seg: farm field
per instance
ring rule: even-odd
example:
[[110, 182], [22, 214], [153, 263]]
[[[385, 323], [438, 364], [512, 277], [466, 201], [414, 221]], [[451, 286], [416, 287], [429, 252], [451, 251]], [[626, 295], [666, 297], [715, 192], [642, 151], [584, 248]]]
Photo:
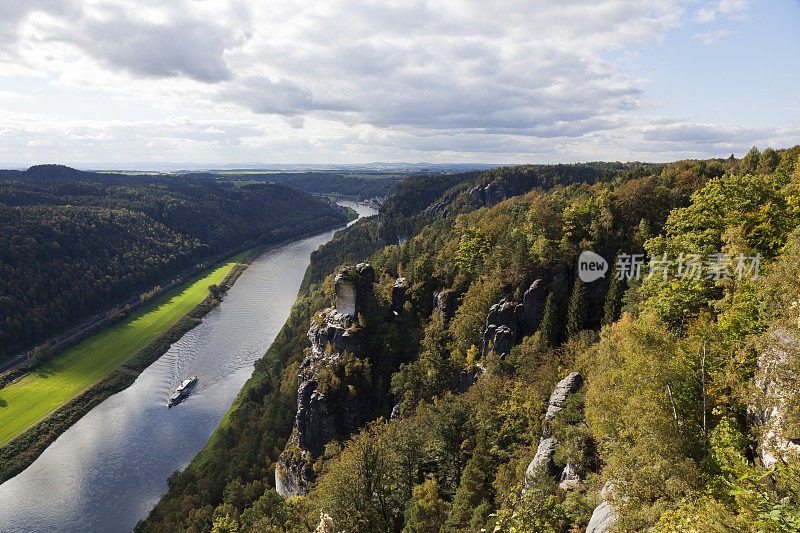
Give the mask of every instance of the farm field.
[[125, 319], [77, 344], [14, 383], [0, 390], [0, 444], [5, 443], [46, 416], [51, 412], [98, 381], [132, 356], [170, 327], [205, 298], [209, 284], [219, 284], [231, 269], [248, 252], [244, 252], [200, 274], [192, 280], [163, 294], [151, 302], [134, 311]]

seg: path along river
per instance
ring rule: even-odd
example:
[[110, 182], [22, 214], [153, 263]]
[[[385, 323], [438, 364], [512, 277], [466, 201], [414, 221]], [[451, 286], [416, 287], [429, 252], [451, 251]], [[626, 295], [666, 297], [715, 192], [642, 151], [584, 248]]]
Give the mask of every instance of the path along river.
[[[0, 486], [0, 532], [41, 532], [50, 531], [111, 532], [130, 531], [138, 520], [145, 517], [167, 488], [165, 480], [175, 469], [184, 469], [193, 456], [204, 446], [253, 369], [253, 362], [264, 354], [284, 323], [294, 302], [312, 251], [333, 238], [333, 230], [272, 249], [259, 256], [240, 277], [219, 306], [204, 317], [203, 322], [180, 339], [157, 361], [143, 372], [131, 387], [105, 400], [65, 432], [25, 471]], [[171, 409], [166, 408], [167, 398], [180, 382], [191, 375], [198, 375], [198, 385], [184, 402]], [[375, 214], [375, 209], [343, 200], [363, 217]]]

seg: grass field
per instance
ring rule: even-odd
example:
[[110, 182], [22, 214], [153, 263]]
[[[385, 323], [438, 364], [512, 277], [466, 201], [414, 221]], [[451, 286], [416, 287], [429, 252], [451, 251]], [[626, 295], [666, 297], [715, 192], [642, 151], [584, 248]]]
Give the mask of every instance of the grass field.
[[84, 390], [94, 384], [161, 334], [203, 300], [210, 284], [219, 284], [231, 269], [248, 252], [245, 252], [203, 273], [186, 283], [169, 291], [135, 311], [121, 322], [92, 336], [64, 352], [16, 382], [0, 390], [0, 445], [14, 437]]

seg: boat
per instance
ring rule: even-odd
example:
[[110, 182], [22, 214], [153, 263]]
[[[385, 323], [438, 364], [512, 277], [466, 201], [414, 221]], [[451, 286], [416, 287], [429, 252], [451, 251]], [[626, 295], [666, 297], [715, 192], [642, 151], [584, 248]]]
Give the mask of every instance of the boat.
[[170, 397], [168, 403], [168, 407], [172, 407], [174, 405], [181, 402], [183, 399], [187, 397], [191, 389], [193, 388], [197, 381], [197, 376], [192, 376], [182, 382], [180, 386], [176, 388], [174, 393]]

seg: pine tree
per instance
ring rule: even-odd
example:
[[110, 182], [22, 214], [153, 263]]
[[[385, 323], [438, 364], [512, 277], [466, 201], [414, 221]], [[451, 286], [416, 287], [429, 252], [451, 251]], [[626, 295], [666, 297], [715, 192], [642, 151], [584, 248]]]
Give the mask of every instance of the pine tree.
[[624, 291], [624, 281], [614, 277], [611, 281], [605, 300], [603, 312], [602, 325], [609, 325], [615, 322], [619, 317], [621, 306], [622, 298]]
[[570, 338], [577, 334], [585, 328], [587, 307], [586, 304], [586, 289], [585, 284], [580, 278], [576, 278], [570, 299], [567, 314], [567, 321], [566, 328], [567, 338]]
[[[494, 503], [494, 490], [492, 484], [496, 472], [496, 468], [490, 452], [483, 438], [481, 438], [475, 448], [472, 456], [467, 462], [461, 477], [461, 481], [454, 497], [452, 509], [448, 518], [447, 525], [455, 529], [463, 529], [470, 525], [473, 519], [477, 522], [485, 522], [485, 516], [481, 516], [479, 508], [491, 508]], [[483, 502], [491, 504], [482, 506]]]
[[564, 301], [566, 296], [565, 283], [563, 278], [558, 277], [551, 284], [551, 289], [546, 300], [540, 330], [542, 340], [552, 346], [556, 346], [561, 343], [563, 337], [565, 325], [563, 317], [564, 311]]

